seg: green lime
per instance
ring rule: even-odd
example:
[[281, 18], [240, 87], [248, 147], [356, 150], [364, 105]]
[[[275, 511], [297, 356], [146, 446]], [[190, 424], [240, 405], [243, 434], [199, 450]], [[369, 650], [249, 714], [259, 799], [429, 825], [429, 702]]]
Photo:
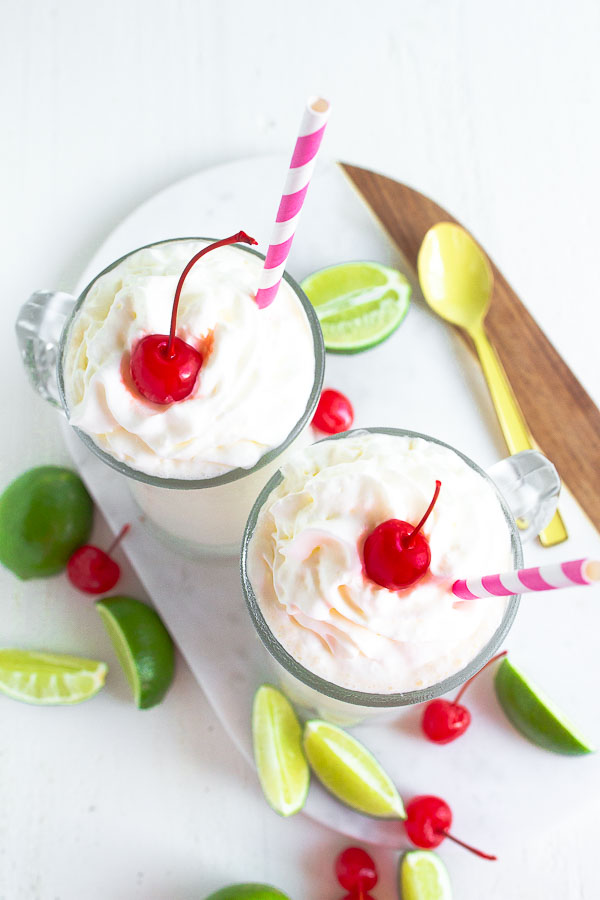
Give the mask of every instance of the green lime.
[[432, 851], [420, 850], [406, 852], [402, 857], [399, 871], [400, 893], [402, 900], [451, 900], [452, 896], [451, 884], [447, 870], [441, 859]]
[[174, 647], [172, 639], [158, 614], [154, 609], [138, 600], [123, 595], [100, 599], [96, 605], [114, 647], [116, 654], [131, 687], [136, 705], [141, 709], [146, 709], [160, 703], [172, 682], [174, 671]]
[[8, 485], [0, 497], [0, 561], [22, 579], [50, 576], [62, 571], [73, 551], [86, 542], [92, 530], [93, 504], [81, 480], [73, 471], [58, 466], [43, 466], [28, 470]]
[[14, 699], [29, 703], [41, 705], [65, 705], [78, 703], [92, 697], [103, 687], [107, 671], [106, 664], [98, 661], [66, 655], [14, 649], [0, 649], [0, 691]]
[[272, 808], [282, 816], [290, 816], [301, 810], [305, 803], [309, 787], [310, 771], [302, 747], [302, 733], [300, 724], [291, 703], [279, 690], [265, 683], [256, 692], [253, 703], [252, 720], [254, 755], [259, 778], [265, 797]]
[[406, 815], [403, 803], [394, 784], [371, 753], [358, 741], [340, 728], [321, 720], [312, 720], [306, 723], [304, 734], [304, 748], [311, 767], [324, 786], [342, 802], [360, 812], [376, 817], [405, 819]]
[[277, 889], [267, 885], [246, 883], [244, 884], [231, 885], [211, 894], [206, 900], [289, 900], [289, 898]]
[[322, 328], [325, 346], [328, 351], [343, 353], [355, 353], [371, 348], [384, 340], [400, 325], [408, 310], [411, 292], [411, 287], [405, 276], [396, 270], [374, 262], [349, 262], [322, 269], [307, 277], [301, 285], [315, 309]]
[[231, 885], [211, 894], [206, 900], [290, 900], [287, 896], [275, 888], [268, 885], [251, 883], [245, 883], [243, 884]]
[[510, 660], [506, 657], [497, 668], [494, 683], [499, 702], [507, 717], [514, 727], [533, 743], [545, 749], [564, 755], [582, 755], [594, 752], [594, 748], [579, 734], [576, 728], [555, 706], [548, 696], [519, 670]]

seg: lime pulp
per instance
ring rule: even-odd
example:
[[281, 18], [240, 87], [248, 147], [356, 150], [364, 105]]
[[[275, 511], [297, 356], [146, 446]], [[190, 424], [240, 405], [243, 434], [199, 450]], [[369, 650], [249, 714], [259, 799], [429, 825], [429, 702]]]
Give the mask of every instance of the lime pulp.
[[252, 717], [254, 756], [261, 787], [270, 806], [282, 816], [290, 816], [302, 809], [306, 800], [311, 775], [302, 747], [302, 736], [301, 727], [293, 708], [288, 699], [275, 687], [264, 683], [257, 691], [254, 698]]
[[304, 734], [304, 748], [311, 767], [324, 786], [341, 801], [355, 810], [374, 817], [405, 819], [406, 815], [402, 801], [395, 786], [373, 755], [356, 739], [340, 728], [321, 720], [312, 720], [306, 723]]
[[13, 649], [0, 649], [0, 691], [13, 699], [37, 705], [67, 705], [79, 703], [92, 697], [103, 687], [107, 671], [106, 663], [68, 655]]
[[403, 320], [408, 309], [411, 291], [410, 284], [403, 274], [396, 270], [375, 262], [349, 262], [325, 268], [307, 277], [301, 285], [315, 309], [323, 332], [325, 346], [328, 351], [343, 353], [355, 353], [374, 347], [390, 336]]
[[420, 850], [406, 852], [401, 859], [399, 871], [400, 895], [403, 900], [452, 900], [452, 893], [450, 881], [447, 870], [441, 859], [432, 851]]

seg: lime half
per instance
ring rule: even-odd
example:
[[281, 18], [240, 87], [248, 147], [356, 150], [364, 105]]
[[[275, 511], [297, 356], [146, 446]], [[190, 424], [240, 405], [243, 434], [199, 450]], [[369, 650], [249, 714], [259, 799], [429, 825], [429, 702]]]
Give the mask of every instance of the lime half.
[[14, 699], [33, 704], [44, 705], [66, 705], [78, 703], [92, 697], [103, 687], [107, 671], [106, 663], [67, 655], [12, 649], [0, 649], [0, 692]]
[[374, 262], [350, 262], [323, 269], [307, 277], [301, 285], [315, 309], [322, 328], [325, 346], [328, 351], [343, 353], [353, 353], [365, 350], [378, 344], [388, 337], [400, 324], [405, 316], [409, 306], [411, 287], [405, 276], [396, 270]]
[[558, 710], [548, 696], [519, 670], [509, 659], [505, 658], [497, 669], [494, 683], [497, 696], [501, 706], [509, 720], [519, 732], [535, 744], [545, 749], [564, 755], [584, 755], [595, 751], [562, 712]]
[[174, 672], [174, 647], [173, 642], [160, 617], [154, 609], [135, 599], [123, 596], [116, 596], [99, 600], [96, 605], [114, 647], [116, 654], [131, 687], [136, 705], [141, 709], [146, 709], [160, 703], [171, 684]]
[[402, 801], [394, 784], [371, 753], [358, 741], [340, 728], [321, 720], [312, 720], [306, 723], [304, 734], [304, 748], [311, 767], [319, 779], [330, 792], [345, 804], [358, 811], [374, 817], [405, 819], [406, 815]]
[[267, 801], [276, 812], [283, 816], [290, 816], [301, 810], [306, 800], [310, 779], [310, 772], [302, 747], [301, 727], [293, 708], [288, 699], [277, 689], [265, 683], [257, 691], [253, 702], [252, 723], [254, 756], [260, 782]]
[[425, 850], [408, 851], [402, 857], [399, 871], [400, 893], [402, 900], [451, 900], [452, 896], [451, 884], [447, 870], [441, 859], [434, 852]]

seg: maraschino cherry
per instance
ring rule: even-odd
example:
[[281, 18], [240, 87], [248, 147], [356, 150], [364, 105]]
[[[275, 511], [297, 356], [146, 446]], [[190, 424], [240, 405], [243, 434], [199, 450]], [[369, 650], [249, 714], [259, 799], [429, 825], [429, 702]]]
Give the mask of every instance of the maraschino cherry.
[[421, 531], [435, 505], [441, 489], [441, 482], [437, 479], [433, 497], [424, 515], [416, 526], [398, 519], [390, 519], [378, 525], [367, 538], [364, 545], [364, 565], [366, 574], [372, 581], [392, 591], [397, 591], [413, 585], [428, 571], [431, 559], [429, 543]]
[[327, 434], [336, 434], [348, 430], [352, 425], [354, 418], [353, 408], [348, 398], [338, 390], [327, 389], [322, 392], [312, 422], [314, 427]]
[[454, 701], [450, 701], [440, 698], [430, 701], [425, 707], [422, 719], [422, 728], [427, 738], [432, 741], [439, 744], [445, 744], [453, 741], [465, 732], [470, 725], [471, 717], [469, 710], [458, 702], [470, 684], [487, 667], [502, 657], [506, 655], [507, 651], [503, 651], [492, 658], [471, 678], [461, 688]]
[[72, 584], [81, 591], [91, 594], [100, 594], [110, 590], [118, 583], [120, 576], [120, 567], [110, 555], [128, 532], [131, 526], [126, 524], [112, 543], [106, 552], [93, 545], [83, 545], [74, 552], [67, 563], [67, 575]]
[[406, 807], [407, 817], [404, 824], [409, 838], [416, 846], [426, 849], [431, 849], [436, 847], [446, 838], [458, 844], [481, 858], [489, 860], [497, 860], [496, 856], [487, 854], [460, 840], [448, 832], [452, 823], [452, 813], [448, 804], [439, 797], [428, 795], [421, 795], [412, 799]]
[[336, 860], [335, 867], [336, 876], [341, 886], [349, 892], [343, 900], [371, 900], [369, 892], [377, 883], [378, 877], [374, 861], [366, 851], [357, 847], [349, 847], [340, 853]]
[[236, 234], [211, 244], [200, 251], [187, 263], [179, 279], [175, 293], [169, 335], [159, 334], [148, 335], [141, 339], [131, 354], [130, 367], [131, 376], [140, 394], [146, 399], [157, 404], [166, 405], [183, 400], [189, 396], [194, 389], [200, 369], [203, 363], [203, 356], [201, 352], [175, 335], [176, 329], [178, 307], [183, 284], [189, 272], [196, 262], [208, 252], [229, 244], [237, 243], [258, 244], [254, 239], [241, 230]]

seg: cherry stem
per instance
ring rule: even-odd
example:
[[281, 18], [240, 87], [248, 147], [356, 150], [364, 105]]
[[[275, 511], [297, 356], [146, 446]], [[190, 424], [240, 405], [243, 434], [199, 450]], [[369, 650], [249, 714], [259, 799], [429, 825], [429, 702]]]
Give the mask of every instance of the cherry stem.
[[443, 835], [455, 843], [466, 849], [478, 857], [488, 860], [495, 861], [497, 860], [497, 856], [485, 853], [459, 839], [444, 829], [442, 829], [437, 832]]
[[427, 520], [437, 501], [441, 488], [441, 482], [436, 479], [436, 485], [433, 497], [425, 513], [417, 525], [412, 532], [404, 537], [401, 542], [404, 549], [410, 547], [415, 536], [421, 529]]
[[173, 348], [175, 337], [176, 326], [178, 307], [183, 284], [189, 272], [198, 260], [207, 253], [222, 246], [237, 243], [246, 243], [252, 245], [256, 245], [257, 241], [242, 231], [239, 232], [227, 238], [215, 242], [204, 248], [193, 257], [186, 265], [180, 277], [176, 288], [172, 312], [169, 339], [166, 354], [168, 358], [172, 359], [174, 355]]
[[459, 691], [456, 697], [452, 703], [452, 705], [458, 704], [464, 693], [473, 680], [479, 676], [485, 669], [499, 659], [505, 656], [508, 652], [506, 649], [491, 658], [476, 674], [466, 681]]
[[111, 554], [129, 531], [131, 528], [131, 524], [124, 525], [119, 533], [113, 541], [109, 547], [106, 552], [109, 557]]

